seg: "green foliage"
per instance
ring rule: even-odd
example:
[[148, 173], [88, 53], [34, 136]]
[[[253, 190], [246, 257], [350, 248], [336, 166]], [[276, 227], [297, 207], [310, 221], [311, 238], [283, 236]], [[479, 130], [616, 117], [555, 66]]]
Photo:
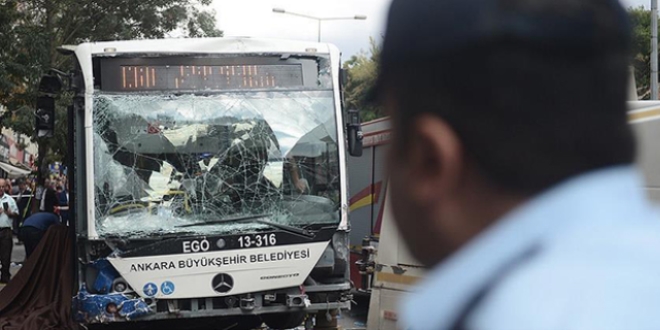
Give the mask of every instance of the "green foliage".
[[214, 13], [210, 12], [201, 12], [195, 9], [194, 12], [196, 19], [192, 19], [188, 21], [187, 28], [188, 33], [189, 37], [222, 37], [223, 35], [222, 31], [215, 29], [215, 17]]
[[[362, 52], [353, 56], [343, 64], [349, 73], [349, 81], [344, 91], [346, 107], [350, 109], [359, 109], [364, 121], [370, 120], [385, 116], [382, 107], [367, 103], [365, 98], [372, 92], [377, 78], [380, 49], [375, 41], [371, 38], [369, 52]], [[650, 34], [651, 12], [641, 7], [628, 9], [632, 25], [633, 39], [633, 45], [632, 64], [634, 68], [638, 95], [643, 99], [650, 99]]]
[[[214, 14], [198, 9], [211, 4], [210, 0], [0, 0], [0, 104], [7, 109], [0, 116], [0, 126], [12, 128], [17, 132], [31, 136], [34, 142], [34, 110], [39, 79], [50, 68], [70, 68], [72, 58], [58, 53], [55, 48], [67, 44], [76, 44], [84, 42], [152, 38], [162, 38], [175, 31], [184, 31], [190, 37], [222, 37], [222, 32], [215, 28]], [[68, 95], [58, 101], [56, 135], [49, 139], [39, 139], [40, 161], [50, 150], [50, 154], [64, 158], [66, 154], [66, 104]]]
[[649, 10], [645, 10], [642, 6], [638, 8], [631, 8], [628, 10], [630, 19], [632, 24], [633, 54], [632, 62], [635, 72], [635, 79], [637, 87], [637, 92], [641, 99], [649, 99], [650, 95], [650, 49], [651, 31], [650, 27], [651, 23], [651, 14]]
[[370, 48], [368, 53], [363, 51], [358, 54], [353, 56], [344, 63], [344, 68], [348, 70], [349, 79], [344, 91], [345, 105], [347, 109], [359, 109], [363, 121], [367, 121], [379, 118], [385, 116], [384, 112], [381, 106], [367, 102], [367, 98], [373, 91], [375, 87], [378, 74], [380, 51], [380, 48], [372, 37], [370, 40]]

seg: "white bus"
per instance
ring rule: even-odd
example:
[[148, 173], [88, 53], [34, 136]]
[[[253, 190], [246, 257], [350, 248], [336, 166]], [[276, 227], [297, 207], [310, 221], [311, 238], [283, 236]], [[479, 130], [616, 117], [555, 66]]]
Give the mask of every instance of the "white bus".
[[[263, 322], [274, 330], [299, 326], [309, 315], [335, 315], [335, 311], [350, 308], [350, 292], [347, 212], [346, 145], [355, 154], [360, 152], [359, 125], [343, 122], [349, 114], [342, 110], [339, 49], [329, 44], [246, 38], [212, 38], [204, 39], [147, 40], [89, 43], [63, 47], [59, 50], [74, 57], [74, 67], [67, 75], [74, 98], [69, 111], [70, 165], [74, 187], [71, 199], [75, 216], [77, 275], [73, 317], [82, 324], [135, 322], [179, 319], [220, 321], [230, 319], [240, 328], [250, 328]], [[41, 93], [38, 114], [52, 112], [53, 75], [42, 80]], [[48, 134], [49, 123], [37, 122], [42, 134]]]

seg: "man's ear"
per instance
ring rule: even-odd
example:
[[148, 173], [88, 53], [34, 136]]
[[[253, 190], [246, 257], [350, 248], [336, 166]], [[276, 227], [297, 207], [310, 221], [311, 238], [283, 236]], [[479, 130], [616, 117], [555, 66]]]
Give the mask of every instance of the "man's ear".
[[431, 202], [446, 198], [456, 192], [464, 174], [465, 159], [462, 144], [458, 136], [449, 124], [440, 117], [428, 114], [420, 114], [412, 123], [412, 133], [413, 137], [410, 141], [408, 161], [415, 181], [416, 188], [414, 193], [420, 196], [414, 196], [420, 200], [427, 200]]

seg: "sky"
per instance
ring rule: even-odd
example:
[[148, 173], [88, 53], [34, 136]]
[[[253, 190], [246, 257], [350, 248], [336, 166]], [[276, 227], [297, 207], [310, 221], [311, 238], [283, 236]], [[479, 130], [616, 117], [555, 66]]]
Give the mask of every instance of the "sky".
[[391, 0], [240, 0], [214, 0], [210, 7], [215, 10], [218, 28], [224, 31], [225, 36], [244, 36], [277, 38], [316, 41], [318, 21], [286, 14], [273, 13], [272, 8], [281, 8], [287, 11], [321, 18], [350, 17], [357, 15], [367, 15], [367, 20], [349, 20], [323, 21], [321, 29], [321, 41], [335, 44], [343, 53], [342, 59], [346, 59], [362, 50], [368, 50], [370, 36], [380, 40], [383, 34], [387, 11]]
[[627, 8], [628, 7], [636, 7], [643, 6], [647, 8], [651, 8], [650, 7], [651, 0], [622, 0], [623, 5]]
[[[349, 20], [327, 21], [322, 22], [321, 41], [336, 44], [343, 53], [343, 58], [347, 59], [361, 50], [369, 50], [369, 38], [373, 37], [380, 43], [384, 34], [387, 12], [391, 0], [235, 0], [214, 0], [211, 6], [216, 12], [218, 27], [223, 30], [226, 36], [240, 36], [263, 37], [316, 41], [318, 21], [286, 14], [273, 13], [272, 8], [281, 8], [287, 11], [321, 18], [338, 17], [352, 17], [356, 15], [366, 15], [368, 20]], [[621, 0], [624, 7], [636, 7], [641, 6], [650, 7], [650, 0]]]

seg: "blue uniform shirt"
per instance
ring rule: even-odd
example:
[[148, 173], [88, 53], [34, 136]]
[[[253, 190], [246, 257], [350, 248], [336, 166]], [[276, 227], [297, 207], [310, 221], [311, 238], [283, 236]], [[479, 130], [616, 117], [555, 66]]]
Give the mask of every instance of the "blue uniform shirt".
[[[635, 168], [626, 166], [596, 171], [569, 180], [534, 198], [502, 218], [430, 272], [427, 277], [406, 300], [403, 309], [403, 328], [418, 330], [450, 328], [478, 292], [489, 285], [494, 285], [467, 316], [464, 324], [470, 329], [478, 330], [609, 329], [659, 329], [660, 323], [660, 215], [646, 198], [641, 178]], [[537, 251], [533, 256], [515, 265], [501, 279], [496, 277], [506, 265], [534, 247]]]
[[55, 225], [60, 224], [59, 218], [55, 214], [47, 212], [40, 212], [30, 216], [24, 221], [23, 226], [28, 226], [36, 228], [42, 230], [46, 231], [50, 225]]

